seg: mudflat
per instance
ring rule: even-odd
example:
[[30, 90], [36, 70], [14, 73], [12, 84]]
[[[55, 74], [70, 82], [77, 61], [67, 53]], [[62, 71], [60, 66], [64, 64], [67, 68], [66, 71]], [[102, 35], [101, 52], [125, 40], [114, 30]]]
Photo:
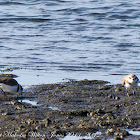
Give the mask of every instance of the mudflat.
[[[0, 97], [0, 138], [3, 139], [9, 138], [12, 139], [61, 139], [68, 135], [89, 136], [93, 139], [108, 139], [112, 138], [117, 140], [118, 139], [139, 139], [139, 135], [134, 135], [130, 134], [128, 130], [136, 131], [134, 130], [140, 131], [140, 87], [137, 87], [132, 90], [127, 90], [119, 84], [115, 85], [110, 85], [108, 81], [94, 80], [89, 80], [85, 79], [80, 81], [71, 81], [63, 83], [55, 84], [45, 84], [41, 85], [33, 86], [25, 90], [22, 97], [15, 95], [7, 93], [5, 97], [1, 92]], [[98, 136], [97, 132], [101, 132]], [[36, 104], [32, 104], [33, 101]]]

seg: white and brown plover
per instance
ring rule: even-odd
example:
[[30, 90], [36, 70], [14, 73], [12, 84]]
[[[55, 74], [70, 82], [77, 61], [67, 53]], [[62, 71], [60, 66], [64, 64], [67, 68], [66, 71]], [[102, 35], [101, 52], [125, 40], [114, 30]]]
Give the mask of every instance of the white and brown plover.
[[4, 93], [5, 95], [5, 92], [12, 93], [18, 93], [22, 95], [22, 93], [23, 89], [21, 85], [19, 84], [18, 83], [15, 79], [7, 77], [4, 77], [0, 78], [0, 88]]
[[139, 80], [137, 76], [133, 74], [128, 74], [130, 75], [126, 75], [122, 80], [122, 84], [126, 89], [130, 89], [134, 87], [137, 87], [138, 85]]

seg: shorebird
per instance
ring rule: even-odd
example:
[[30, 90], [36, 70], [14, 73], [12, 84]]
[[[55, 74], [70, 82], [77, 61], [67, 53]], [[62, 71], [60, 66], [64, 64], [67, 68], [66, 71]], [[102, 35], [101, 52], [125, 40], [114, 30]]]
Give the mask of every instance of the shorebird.
[[137, 76], [133, 74], [128, 74], [130, 75], [126, 75], [122, 80], [122, 84], [126, 89], [130, 89], [134, 87], [138, 86], [138, 84], [139, 80]]
[[12, 93], [18, 93], [22, 95], [22, 93], [23, 89], [21, 85], [19, 84], [18, 83], [15, 79], [7, 77], [2, 77], [4, 78], [0, 78], [0, 88], [4, 93], [5, 95], [5, 92]]

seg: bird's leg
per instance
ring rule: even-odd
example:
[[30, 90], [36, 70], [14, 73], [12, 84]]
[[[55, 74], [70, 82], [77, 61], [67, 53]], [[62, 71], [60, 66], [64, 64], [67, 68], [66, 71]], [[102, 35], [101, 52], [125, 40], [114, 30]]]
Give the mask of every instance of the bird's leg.
[[127, 89], [127, 95], [128, 97], [132, 95], [135, 95], [135, 90], [133, 89]]
[[22, 90], [21, 93], [21, 97], [20, 95], [21, 99], [21, 112], [23, 108], [22, 105]]
[[135, 90], [133, 88], [132, 91], [133, 95], [135, 95]]
[[131, 90], [127, 89], [126, 88], [126, 93], [129, 98], [130, 94], [129, 91]]
[[0, 88], [1, 91], [4, 95], [5, 97], [6, 95], [2, 88]]
[[22, 101], [22, 90], [21, 92], [21, 103]]
[[129, 95], [135, 95], [135, 91], [132, 87], [130, 90], [130, 92], [131, 94]]

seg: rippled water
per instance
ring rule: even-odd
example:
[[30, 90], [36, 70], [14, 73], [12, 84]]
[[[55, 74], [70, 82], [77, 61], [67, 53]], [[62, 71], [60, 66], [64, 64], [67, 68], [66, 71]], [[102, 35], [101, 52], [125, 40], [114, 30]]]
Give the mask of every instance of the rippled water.
[[17, 74], [19, 76], [18, 80], [23, 86], [45, 83], [50, 83], [61, 82], [68, 79], [97, 79], [107, 80], [113, 83], [119, 83], [121, 79], [125, 74], [134, 73], [140, 78], [140, 67], [139, 69], [140, 61], [140, 46], [139, 48], [140, 40], [140, 0], [126, 0], [128, 1], [120, 0], [115, 1], [105, 0], [48, 0], [50, 1], [42, 0], [21, 0], [23, 1], [15, 0], [1, 0], [0, 5], [0, 69], [9, 68], [14, 69], [14, 71], [9, 73]]

